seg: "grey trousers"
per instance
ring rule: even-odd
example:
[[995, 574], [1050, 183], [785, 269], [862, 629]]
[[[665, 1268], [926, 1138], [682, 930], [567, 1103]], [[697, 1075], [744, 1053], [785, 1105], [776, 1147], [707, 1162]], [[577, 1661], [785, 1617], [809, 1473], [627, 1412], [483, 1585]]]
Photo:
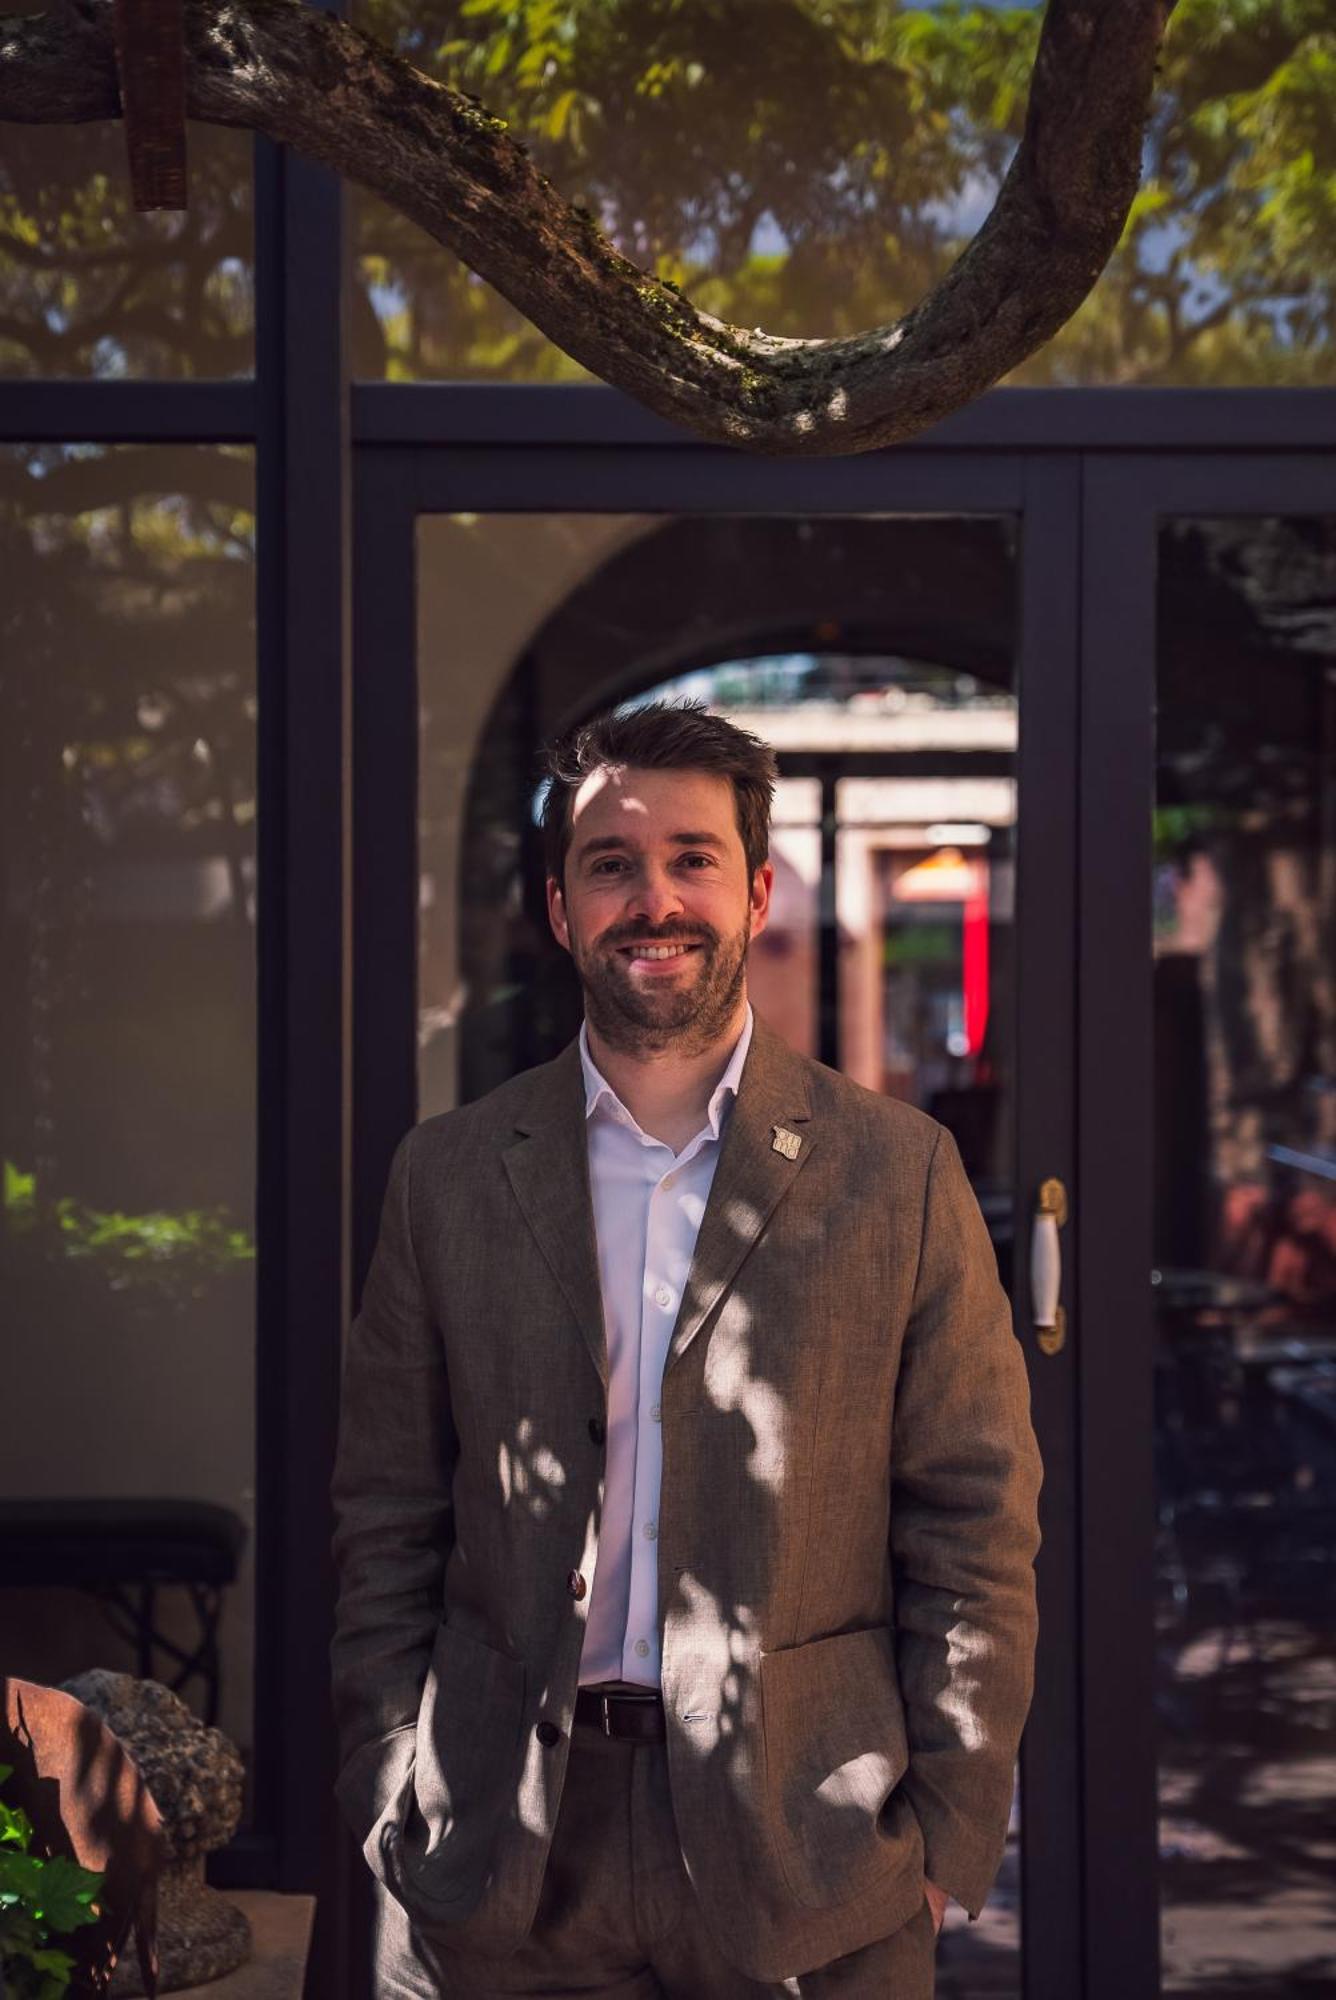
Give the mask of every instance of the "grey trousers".
[[597, 1730], [577, 1725], [532, 1935], [516, 1954], [502, 1959], [472, 1955], [413, 1927], [401, 1907], [386, 1895], [379, 1898], [376, 2000], [492, 2000], [492, 1996], [584, 1996], [584, 2000], [759, 2000], [759, 1996], [795, 1995], [828, 2000], [933, 2000], [936, 1936], [927, 1896], [913, 1917], [893, 1934], [818, 1969], [775, 1984], [755, 1981], [730, 1964], [706, 1929], [676, 1841], [665, 1746], [608, 1739]]

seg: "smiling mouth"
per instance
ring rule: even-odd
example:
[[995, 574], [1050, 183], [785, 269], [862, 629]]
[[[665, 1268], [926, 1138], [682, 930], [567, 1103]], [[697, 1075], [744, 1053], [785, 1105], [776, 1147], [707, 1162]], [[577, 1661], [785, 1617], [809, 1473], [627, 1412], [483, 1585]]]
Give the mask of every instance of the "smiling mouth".
[[686, 955], [699, 949], [698, 944], [675, 942], [663, 944], [647, 943], [618, 948], [619, 954], [633, 962], [663, 962]]

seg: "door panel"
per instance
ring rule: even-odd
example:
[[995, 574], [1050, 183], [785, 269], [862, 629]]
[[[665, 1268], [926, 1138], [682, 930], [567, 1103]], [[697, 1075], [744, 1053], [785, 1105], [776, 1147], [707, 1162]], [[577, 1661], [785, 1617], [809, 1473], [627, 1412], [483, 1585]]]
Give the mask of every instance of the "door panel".
[[1046, 1462], [1039, 1683], [1022, 1753], [1007, 1862], [979, 1923], [953, 1908], [939, 1952], [940, 1994], [1074, 1992], [1079, 1944], [1080, 1810], [1075, 1778], [1074, 1354], [1041, 1352], [1026, 1303], [1032, 1214], [1041, 1178], [1072, 1175], [1077, 474], [1048, 460], [764, 467], [722, 454], [368, 453], [359, 487], [357, 643], [373, 661], [356, 714], [358, 896], [356, 1159], [373, 1207], [392, 1144], [411, 1120], [469, 1099], [562, 1046], [579, 1024], [579, 991], [545, 927], [534, 815], [537, 748], [554, 732], [609, 701], [695, 693], [775, 742], [781, 765], [774, 844], [785, 891], [753, 966], [755, 1003], [798, 1045], [930, 1110], [956, 1133], [988, 1220], [1032, 1370], [1035, 1418]]
[[[1081, 988], [1123, 995], [1117, 1021], [1082, 1018], [1092, 1083], [1082, 1100], [1094, 1152], [1107, 1143], [1104, 1216], [1082, 1265], [1082, 1284], [1111, 1275], [1115, 1296], [1084, 1315], [1085, 1354], [1093, 1376], [1085, 1430], [1111, 1488], [1095, 1498], [1094, 1517], [1132, 1531], [1112, 1558], [1121, 1582], [1137, 1569], [1137, 1624], [1093, 1655], [1089, 1713], [1109, 1716], [1117, 1750], [1087, 1737], [1091, 1824], [1139, 1857], [1094, 1897], [1091, 1937], [1110, 1940], [1088, 1984], [1092, 1993], [1152, 1990], [1156, 1939], [1165, 1994], [1321, 1991], [1336, 1959], [1328, 1804], [1336, 1769], [1331, 1549], [1336, 1518], [1336, 596], [1336, 477], [1298, 460], [1101, 465], [1089, 477], [1087, 549], [1107, 552], [1089, 574], [1086, 699], [1101, 723], [1086, 739], [1082, 789], [1109, 819], [1093, 826], [1081, 897], [1091, 919]], [[1120, 1945], [1114, 1908], [1131, 1903], [1141, 1947]], [[1087, 1595], [1088, 1632], [1110, 1613], [1094, 1589]]]

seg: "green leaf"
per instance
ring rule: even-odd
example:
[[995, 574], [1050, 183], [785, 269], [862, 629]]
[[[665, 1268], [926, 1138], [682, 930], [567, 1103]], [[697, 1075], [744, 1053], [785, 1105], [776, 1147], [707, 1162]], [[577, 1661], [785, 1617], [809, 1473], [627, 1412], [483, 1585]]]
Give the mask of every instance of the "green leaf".
[[21, 1902], [31, 1908], [40, 1901], [42, 1890], [42, 1874], [45, 1865], [35, 1856], [2, 1848], [0, 1852], [0, 1901]]
[[15, 1845], [25, 1853], [31, 1844], [32, 1824], [22, 1808], [8, 1806], [0, 1799], [0, 1845]]
[[43, 1911], [34, 1913], [42, 1916], [53, 1932], [62, 1934], [98, 1921], [98, 1912], [92, 1906], [104, 1879], [101, 1873], [85, 1869], [61, 1856], [41, 1864], [43, 1873], [42, 1891]]

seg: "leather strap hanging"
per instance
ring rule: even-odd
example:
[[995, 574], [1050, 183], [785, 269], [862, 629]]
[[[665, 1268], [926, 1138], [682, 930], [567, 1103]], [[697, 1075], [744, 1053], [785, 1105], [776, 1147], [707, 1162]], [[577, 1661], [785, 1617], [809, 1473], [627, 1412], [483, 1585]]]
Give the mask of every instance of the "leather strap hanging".
[[186, 209], [186, 152], [185, 63], [183, 0], [114, 0], [115, 43], [133, 203], [136, 210]]

